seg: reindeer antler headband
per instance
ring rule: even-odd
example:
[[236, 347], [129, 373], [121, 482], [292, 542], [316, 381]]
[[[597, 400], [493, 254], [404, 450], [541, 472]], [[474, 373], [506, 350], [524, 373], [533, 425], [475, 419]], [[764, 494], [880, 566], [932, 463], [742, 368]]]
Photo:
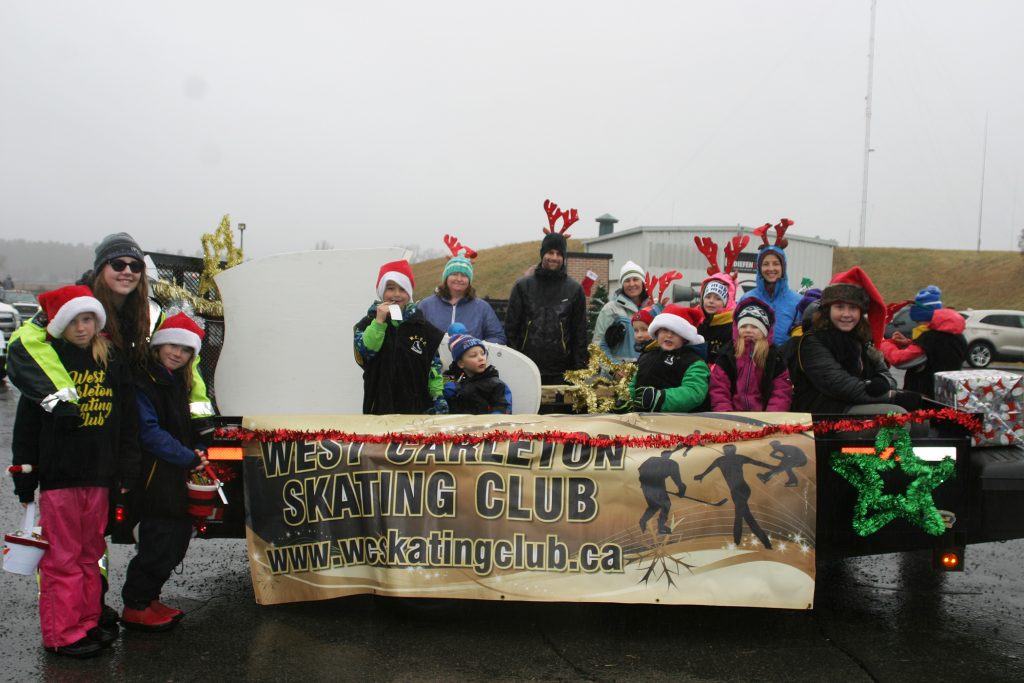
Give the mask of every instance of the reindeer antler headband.
[[768, 229], [774, 229], [776, 234], [775, 242], [774, 246], [784, 249], [788, 246], [788, 240], [785, 239], [784, 235], [787, 229], [793, 225], [795, 221], [783, 217], [778, 224], [772, 226], [769, 222], [753, 230], [753, 234], [761, 237], [763, 244], [758, 247], [759, 251], [770, 246], [767, 235]]
[[453, 235], [444, 234], [444, 242], [449, 249], [453, 257], [462, 256], [470, 260], [476, 259], [477, 255], [476, 251], [463, 244]]
[[703, 254], [710, 264], [706, 272], [710, 276], [720, 272], [724, 272], [735, 280], [737, 276], [733, 268], [737, 257], [748, 244], [750, 240], [749, 235], [733, 236], [724, 251], [726, 259], [724, 269], [719, 268], [717, 260], [718, 245], [709, 237], [694, 236], [694, 240], [698, 250]]
[[654, 303], [663, 304], [667, 303], [668, 298], [667, 294], [671, 283], [676, 280], [682, 279], [683, 275], [679, 272], [671, 269], [658, 278], [649, 273], [645, 273], [644, 283], [648, 295]]
[[571, 225], [578, 221], [578, 211], [574, 208], [569, 210], [568, 212], [560, 210], [557, 205], [549, 200], [545, 200], [543, 206], [548, 218], [549, 227], [544, 229], [544, 234], [555, 233], [555, 225], [559, 218], [563, 218], [563, 226], [557, 231], [567, 238], [571, 237], [567, 231]]

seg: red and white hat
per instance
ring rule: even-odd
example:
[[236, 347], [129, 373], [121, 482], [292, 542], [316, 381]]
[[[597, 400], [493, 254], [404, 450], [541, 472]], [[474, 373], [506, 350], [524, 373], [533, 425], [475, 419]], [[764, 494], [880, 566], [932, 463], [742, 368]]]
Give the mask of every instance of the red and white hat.
[[155, 347], [166, 344], [174, 344], [191, 348], [195, 354], [199, 353], [201, 342], [205, 335], [204, 331], [188, 316], [184, 313], [177, 313], [163, 321], [150, 340], [150, 346]]
[[97, 331], [103, 328], [106, 323], [106, 315], [102, 305], [87, 286], [81, 285], [71, 285], [40, 294], [38, 298], [39, 303], [46, 313], [49, 321], [46, 330], [54, 338], [61, 337], [66, 327], [77, 315], [87, 312], [95, 313], [97, 320]]
[[383, 299], [387, 281], [392, 281], [399, 285], [409, 296], [411, 300], [413, 296], [414, 280], [410, 265], [407, 260], [398, 260], [382, 265], [379, 272], [376, 289], [377, 297]]
[[703, 313], [699, 308], [682, 306], [677, 304], [670, 304], [659, 314], [655, 317], [648, 329], [649, 334], [654, 338], [659, 329], [667, 329], [682, 337], [689, 345], [702, 344], [706, 340], [698, 333], [697, 326], [702, 322], [704, 317]]

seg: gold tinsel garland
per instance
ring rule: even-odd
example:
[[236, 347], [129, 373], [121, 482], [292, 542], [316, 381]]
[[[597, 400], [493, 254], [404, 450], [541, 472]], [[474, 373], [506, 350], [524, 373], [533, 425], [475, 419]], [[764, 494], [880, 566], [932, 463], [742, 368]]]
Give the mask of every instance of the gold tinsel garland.
[[[230, 215], [225, 213], [215, 233], [204, 233], [201, 238], [204, 253], [203, 262], [203, 270], [200, 276], [197, 295], [178, 285], [162, 280], [156, 280], [151, 283], [151, 289], [155, 296], [165, 305], [174, 302], [187, 303], [197, 313], [205, 317], [223, 317], [223, 306], [214, 279], [217, 274], [243, 262], [243, 251], [234, 246]], [[205, 298], [206, 293], [212, 291], [216, 299], [212, 300]], [[225, 262], [225, 269], [220, 268], [221, 260]], [[221, 259], [222, 249], [225, 255]]]
[[[243, 259], [243, 252], [234, 246], [230, 215], [225, 213], [218, 228], [213, 234], [204, 234], [201, 239], [204, 253], [203, 262], [203, 269], [198, 288], [198, 296], [202, 297], [209, 291], [216, 291], [214, 276], [221, 272], [220, 263], [223, 259], [226, 264], [226, 268], [230, 268], [241, 263]], [[225, 252], [222, 260], [221, 256], [221, 250]], [[217, 293], [217, 299], [221, 298]]]
[[[585, 408], [587, 413], [599, 413], [612, 412], [617, 405], [629, 404], [631, 400], [629, 384], [636, 370], [636, 365], [629, 361], [618, 363], [612, 361], [597, 344], [592, 344], [588, 347], [589, 353], [588, 368], [564, 372], [565, 380], [577, 388], [573, 395], [573, 407], [578, 413]], [[612, 389], [612, 396], [599, 396], [597, 390], [603, 387]]]
[[221, 301], [212, 301], [196, 296], [186, 289], [162, 280], [151, 281], [150, 289], [160, 302], [165, 305], [175, 301], [187, 302], [195, 312], [205, 317], [223, 317], [223, 305]]

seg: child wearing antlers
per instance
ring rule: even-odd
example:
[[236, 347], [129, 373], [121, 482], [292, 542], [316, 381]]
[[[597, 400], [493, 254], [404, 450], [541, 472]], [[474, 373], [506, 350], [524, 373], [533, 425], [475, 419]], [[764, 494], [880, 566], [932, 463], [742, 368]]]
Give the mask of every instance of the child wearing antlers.
[[737, 274], [733, 269], [737, 257], [749, 242], [749, 235], [740, 236], [736, 235], [725, 248], [726, 261], [724, 270], [720, 269], [717, 262], [718, 245], [709, 237], [694, 236], [694, 240], [698, 250], [703, 254], [710, 264], [707, 270], [709, 277], [702, 281], [699, 295], [701, 309], [704, 314], [704, 319], [698, 327], [698, 331], [708, 344], [708, 364], [714, 364], [722, 347], [729, 343], [733, 337], [733, 312], [736, 306], [736, 286]]

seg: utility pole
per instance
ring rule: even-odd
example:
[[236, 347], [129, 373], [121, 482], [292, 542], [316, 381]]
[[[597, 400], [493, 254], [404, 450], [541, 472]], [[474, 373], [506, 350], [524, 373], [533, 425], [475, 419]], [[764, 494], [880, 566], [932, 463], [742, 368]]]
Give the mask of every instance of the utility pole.
[[987, 156], [988, 115], [987, 112], [985, 123], [983, 149], [983, 159], [981, 177], [981, 184], [979, 204], [978, 233], [977, 231], [977, 252], [980, 252], [982, 233], [982, 223], [984, 199], [985, 181], [985, 176]]
[[858, 247], [865, 247], [866, 229], [869, 165], [870, 153], [873, 151], [870, 146], [873, 75], [876, 13], [876, 0], [872, 0], [870, 16], [870, 32], [868, 62], [868, 80], [866, 97], [864, 158], [863, 168], [862, 194], [859, 238]]

